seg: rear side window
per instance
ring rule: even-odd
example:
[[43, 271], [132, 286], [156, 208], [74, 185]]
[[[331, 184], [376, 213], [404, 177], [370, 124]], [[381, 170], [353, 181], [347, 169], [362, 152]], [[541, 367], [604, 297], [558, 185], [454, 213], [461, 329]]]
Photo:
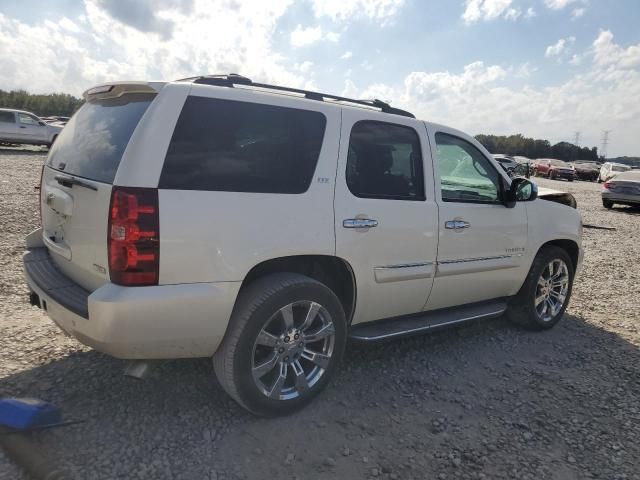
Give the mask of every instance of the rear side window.
[[13, 112], [0, 111], [0, 122], [5, 123], [15, 123], [15, 117]]
[[245, 102], [191, 96], [186, 101], [177, 123], [166, 157], [158, 188], [168, 189], [299, 194], [309, 189], [321, 148], [326, 124], [326, 116], [318, 112]]
[[105, 183], [112, 183], [125, 149], [136, 127], [155, 95], [151, 94], [126, 94], [114, 99], [95, 100], [84, 104], [64, 128], [53, 145], [49, 156], [48, 165], [64, 172]]
[[348, 188], [356, 197], [395, 200], [425, 200], [421, 150], [418, 134], [413, 128], [379, 121], [359, 121], [352, 127], [347, 161], [346, 176]]

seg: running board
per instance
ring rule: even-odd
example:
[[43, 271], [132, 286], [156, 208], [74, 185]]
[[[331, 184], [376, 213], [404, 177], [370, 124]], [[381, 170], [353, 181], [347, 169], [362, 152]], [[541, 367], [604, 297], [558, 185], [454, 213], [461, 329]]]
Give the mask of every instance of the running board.
[[507, 310], [507, 301], [502, 299], [487, 302], [477, 303], [463, 306], [419, 313], [407, 316], [397, 317], [358, 324], [351, 328], [349, 338], [354, 341], [361, 342], [376, 342], [423, 334], [438, 329], [474, 320], [500, 317]]

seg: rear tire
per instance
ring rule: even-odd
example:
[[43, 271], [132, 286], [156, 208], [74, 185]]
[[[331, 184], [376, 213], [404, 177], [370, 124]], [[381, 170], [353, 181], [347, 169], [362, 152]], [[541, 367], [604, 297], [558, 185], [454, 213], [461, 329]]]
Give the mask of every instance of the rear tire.
[[[543, 330], [552, 328], [562, 317], [569, 303], [571, 294], [575, 268], [571, 259], [565, 250], [555, 246], [546, 246], [538, 252], [535, 258], [525, 281], [519, 292], [511, 301], [506, 315], [512, 322], [533, 330]], [[554, 270], [550, 270], [552, 263]], [[539, 298], [543, 298], [541, 303]]]
[[555, 173], [552, 171], [550, 171], [548, 175], [548, 178], [552, 180], [555, 180]]
[[306, 276], [292, 273], [278, 273], [259, 278], [243, 289], [238, 296], [227, 331], [220, 347], [213, 357], [213, 362], [215, 373], [224, 390], [242, 406], [256, 415], [273, 416], [288, 414], [300, 409], [313, 400], [325, 387], [337, 369], [344, 352], [347, 336], [346, 318], [342, 305], [333, 291], [323, 284]]
[[603, 206], [607, 209], [612, 209], [614, 205], [614, 203], [610, 200], [606, 199], [602, 199]]

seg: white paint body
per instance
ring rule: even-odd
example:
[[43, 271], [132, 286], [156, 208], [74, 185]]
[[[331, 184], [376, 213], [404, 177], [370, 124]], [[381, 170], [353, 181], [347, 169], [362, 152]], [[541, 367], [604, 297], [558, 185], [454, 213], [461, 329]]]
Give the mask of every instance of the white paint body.
[[[88, 320], [66, 310], [27, 278], [31, 288], [48, 302], [48, 313], [63, 330], [96, 349], [121, 358], [165, 358], [210, 356], [216, 351], [225, 332], [242, 282], [253, 267], [271, 259], [299, 255], [324, 255], [340, 257], [352, 270], [357, 290], [352, 324], [515, 295], [519, 290], [540, 247], [551, 240], [571, 240], [578, 245], [582, 259], [580, 214], [574, 209], [540, 199], [513, 206], [442, 202], [438, 177], [434, 135], [439, 132], [455, 135], [477, 146], [508, 184], [510, 180], [490, 154], [473, 137], [443, 126], [368, 109], [246, 89], [178, 83], [150, 84], [158, 93], [135, 130], [119, 166], [113, 185], [157, 188], [170, 139], [185, 100], [191, 95], [306, 109], [323, 113], [327, 121], [322, 147], [311, 186], [304, 194], [278, 194], [202, 191], [159, 190], [160, 232], [160, 285], [149, 287], [122, 287], [109, 283], [107, 252], [107, 222], [111, 185], [95, 182], [97, 190], [64, 187], [53, 181], [56, 170], [44, 168], [42, 209], [43, 229], [28, 237], [29, 247], [47, 246], [55, 263], [70, 280], [90, 291]], [[345, 171], [350, 129], [358, 120], [376, 120], [412, 127], [419, 135], [424, 166], [425, 201], [404, 202], [354, 197], [347, 187]], [[378, 227], [363, 230], [342, 228], [343, 219], [368, 218], [378, 220]], [[463, 231], [446, 230], [443, 222], [460, 218], [471, 225]], [[65, 234], [62, 246], [48, 241], [58, 228]], [[54, 190], [54, 200], [47, 204], [45, 194]]]

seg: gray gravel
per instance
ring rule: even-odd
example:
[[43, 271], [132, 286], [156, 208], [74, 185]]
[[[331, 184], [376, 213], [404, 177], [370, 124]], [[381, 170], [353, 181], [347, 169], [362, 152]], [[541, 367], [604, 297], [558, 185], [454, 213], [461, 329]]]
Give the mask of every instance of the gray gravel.
[[[351, 346], [337, 379], [311, 407], [290, 417], [268, 420], [251, 417], [226, 397], [215, 380], [209, 360], [159, 361], [146, 382], [129, 381], [120, 374], [124, 363], [93, 351], [64, 336], [39, 310], [28, 305], [21, 270], [22, 238], [38, 224], [36, 185], [45, 156], [41, 153], [0, 150], [0, 324], [0, 396], [35, 396], [58, 404], [69, 419], [84, 420], [83, 424], [38, 434], [37, 444], [77, 479], [377, 478], [382, 479], [580, 479], [587, 478], [640, 480], [640, 212], [623, 206], [607, 212], [601, 205], [596, 183], [539, 181], [541, 185], [573, 191], [587, 223], [616, 227], [617, 231], [585, 230], [586, 259], [567, 315], [554, 330], [542, 333], [526, 332], [499, 319], [436, 334], [372, 347]], [[26, 478], [0, 452], [0, 480]]]

